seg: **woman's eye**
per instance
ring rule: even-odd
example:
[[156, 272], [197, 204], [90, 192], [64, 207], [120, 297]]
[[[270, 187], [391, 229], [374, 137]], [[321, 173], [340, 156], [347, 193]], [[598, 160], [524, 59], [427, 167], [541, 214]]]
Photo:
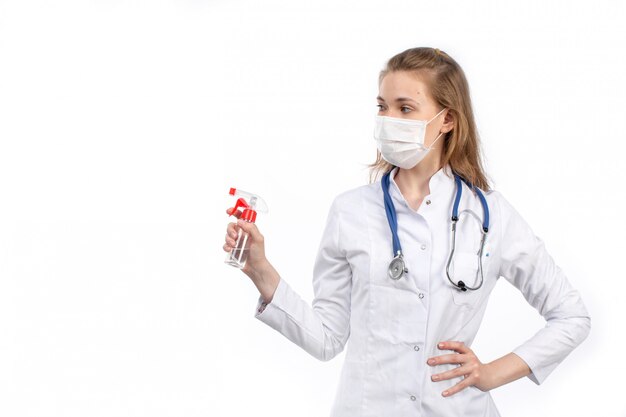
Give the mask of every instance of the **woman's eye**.
[[411, 111], [411, 108], [406, 106], [402, 106], [404, 107], [401, 107], [401, 109], [404, 113], [408, 113], [403, 111], [405, 110], [403, 109], [406, 109], [410, 111]]
[[384, 110], [382, 109], [383, 105], [379, 104], [377, 106], [379, 111], [380, 111]]

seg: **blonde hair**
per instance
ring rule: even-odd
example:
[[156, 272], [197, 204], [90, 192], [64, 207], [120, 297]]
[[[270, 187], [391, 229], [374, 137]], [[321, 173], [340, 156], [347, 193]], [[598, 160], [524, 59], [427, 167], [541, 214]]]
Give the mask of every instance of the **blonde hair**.
[[[481, 155], [480, 144], [471, 104], [468, 82], [463, 71], [456, 61], [438, 48], [418, 47], [405, 50], [389, 59], [384, 69], [379, 74], [379, 86], [383, 79], [389, 72], [400, 71], [408, 71], [418, 75], [426, 83], [433, 98], [437, 103], [448, 110], [454, 117], [454, 127], [441, 138], [444, 139], [441, 163], [442, 167], [449, 164], [453, 172], [485, 191], [490, 191], [489, 182], [484, 172]], [[367, 165], [370, 170], [370, 183], [376, 180], [379, 174], [387, 172], [394, 168], [392, 164], [384, 160], [378, 149], [375, 162]]]

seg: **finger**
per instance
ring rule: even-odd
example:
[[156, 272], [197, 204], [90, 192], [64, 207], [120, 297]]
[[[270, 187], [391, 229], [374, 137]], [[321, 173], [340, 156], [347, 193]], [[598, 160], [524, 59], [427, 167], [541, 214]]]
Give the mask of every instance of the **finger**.
[[466, 355], [457, 353], [452, 354], [442, 355], [428, 359], [427, 363], [432, 366], [436, 365], [452, 363], [464, 363], [468, 359]]
[[233, 248], [229, 246], [229, 245], [225, 243], [223, 246], [223, 250], [226, 252], [230, 252], [232, 249]]
[[238, 236], [237, 224], [233, 222], [232, 222], [228, 224], [227, 229], [227, 235], [231, 236], [233, 238], [237, 238]]
[[263, 237], [261, 233], [259, 231], [255, 223], [248, 222], [244, 220], [240, 219], [237, 221], [237, 225], [242, 228], [245, 232], [249, 233], [253, 240], [256, 241], [263, 241]]
[[232, 212], [232, 211], [234, 208], [235, 207], [226, 209], [226, 213], [229, 215], [233, 215], [234, 216], [238, 219], [240, 218], [243, 212], [240, 210], [238, 210], [233, 213]]
[[234, 239], [234, 238], [231, 237], [227, 235], [225, 239], [227, 245], [234, 247], [236, 243]]
[[438, 374], [434, 374], [430, 377], [432, 381], [439, 381], [446, 380], [457, 377], [467, 375], [471, 373], [467, 366], [463, 365], [454, 369]]
[[438, 344], [438, 348], [444, 350], [453, 350], [457, 351], [461, 353], [467, 353], [470, 349], [463, 343], [465, 342], [457, 341], [443, 341]]
[[443, 397], [448, 397], [455, 394], [473, 384], [471, 382], [472, 378], [464, 378], [464, 379], [449, 389], [446, 390], [442, 392]]

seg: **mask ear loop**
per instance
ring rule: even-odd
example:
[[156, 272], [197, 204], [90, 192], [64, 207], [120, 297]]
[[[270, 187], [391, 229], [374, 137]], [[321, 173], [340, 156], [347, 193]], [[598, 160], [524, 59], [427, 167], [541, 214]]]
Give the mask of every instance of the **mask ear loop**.
[[433, 146], [437, 140], [441, 137], [442, 134], [443, 136], [443, 132], [441, 132], [429, 147], [428, 149], [430, 150], [435, 149]]
[[441, 111], [430, 119], [426, 124], [428, 124], [433, 120], [439, 116], [444, 110], [446, 110], [445, 106]]
[[[430, 150], [435, 149], [433, 146], [435, 143], [444, 132], [440, 132], [440, 133], [430, 146], [428, 149]], [[427, 125], [433, 120], [439, 116], [446, 108], [443, 108], [439, 113], [429, 120], [426, 124]]]

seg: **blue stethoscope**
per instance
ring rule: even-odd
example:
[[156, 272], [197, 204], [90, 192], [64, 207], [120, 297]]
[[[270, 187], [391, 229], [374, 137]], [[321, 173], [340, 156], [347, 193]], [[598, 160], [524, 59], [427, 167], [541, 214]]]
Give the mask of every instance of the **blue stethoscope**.
[[[465, 291], [468, 289], [473, 290], [477, 290], [482, 286], [483, 280], [482, 255], [489, 225], [489, 210], [488, 205], [484, 196], [480, 189], [459, 176], [455, 173], [456, 194], [452, 211], [451, 221], [452, 235], [452, 246], [446, 266], [446, 273], [449, 281], [460, 290]], [[456, 225], [459, 219], [458, 208], [462, 193], [462, 181], [471, 189], [476, 192], [480, 200], [484, 213], [482, 225], [482, 232], [480, 248], [478, 252], [480, 276], [480, 284], [475, 287], [470, 287], [464, 282], [460, 280], [456, 284], [451, 278], [449, 272], [449, 267], [452, 261], [455, 250], [456, 234]], [[391, 279], [398, 280], [408, 271], [405, 264], [400, 243], [397, 232], [397, 220], [395, 208], [389, 192], [390, 176], [391, 170], [383, 175], [381, 183], [383, 189], [385, 209], [393, 240], [393, 249], [394, 257], [389, 266], [388, 270], [388, 274]], [[474, 281], [478, 280], [476, 276]]]

